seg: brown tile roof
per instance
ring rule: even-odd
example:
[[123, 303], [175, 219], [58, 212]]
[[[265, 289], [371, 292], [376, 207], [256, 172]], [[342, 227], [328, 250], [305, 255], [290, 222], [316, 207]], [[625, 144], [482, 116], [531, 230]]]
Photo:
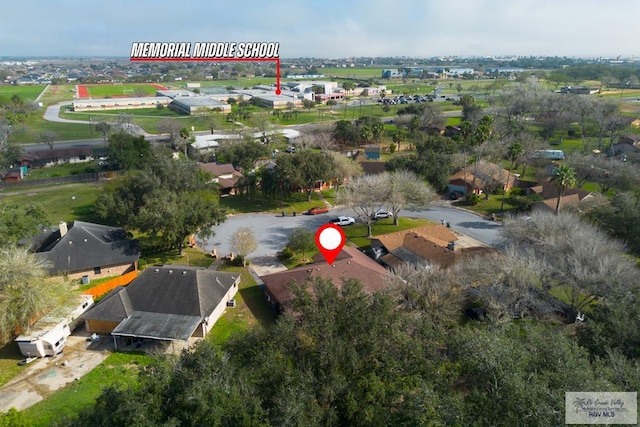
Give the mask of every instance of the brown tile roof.
[[[548, 179], [541, 182], [540, 185], [531, 188], [531, 191], [541, 195], [545, 199], [551, 199], [556, 200], [559, 192], [557, 187]], [[587, 191], [579, 188], [570, 188], [565, 191], [564, 196], [573, 195], [577, 195], [580, 201], [586, 197], [591, 193]]]
[[[496, 164], [484, 162], [479, 162], [477, 173], [476, 185], [480, 185], [488, 176], [502, 185], [507, 185], [507, 183], [515, 180], [515, 176], [507, 170]], [[474, 179], [474, 173], [476, 170], [475, 165], [471, 165], [452, 175], [448, 179], [449, 181], [456, 180], [460, 180], [472, 186]]]
[[217, 177], [223, 175], [233, 174], [235, 170], [234, 166], [230, 163], [224, 164], [212, 162], [210, 163], [200, 163], [199, 166], [201, 169], [212, 174]]
[[458, 239], [456, 235], [451, 230], [444, 226], [439, 224], [432, 224], [423, 226], [377, 236], [374, 238], [381, 242], [389, 252], [403, 245], [405, 239], [405, 235], [412, 233], [423, 237], [442, 247], [446, 247], [449, 243]]
[[317, 277], [331, 279], [336, 286], [341, 286], [342, 279], [355, 279], [361, 282], [367, 292], [374, 292], [380, 290], [386, 282], [387, 270], [379, 264], [361, 252], [358, 248], [345, 246], [333, 264], [329, 266], [321, 255], [314, 257], [315, 263], [285, 271], [262, 276], [266, 291], [275, 303], [284, 304], [288, 303], [292, 298], [291, 287], [293, 283], [303, 284], [308, 280]]
[[[560, 209], [568, 207], [575, 207], [580, 205], [581, 200], [578, 194], [566, 194], [562, 196], [560, 203]], [[535, 202], [531, 208], [535, 209], [555, 211], [557, 203], [557, 195], [556, 197], [547, 199], [540, 201]]]

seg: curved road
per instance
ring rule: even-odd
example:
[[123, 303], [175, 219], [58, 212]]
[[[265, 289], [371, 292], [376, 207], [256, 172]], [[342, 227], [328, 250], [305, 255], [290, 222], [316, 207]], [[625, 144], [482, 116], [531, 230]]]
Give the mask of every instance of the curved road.
[[[259, 264], [261, 259], [266, 260], [275, 256], [277, 252], [283, 249], [292, 230], [297, 227], [303, 227], [313, 230], [326, 223], [333, 217], [341, 215], [354, 215], [350, 209], [342, 208], [334, 208], [329, 213], [316, 216], [298, 215], [294, 217], [289, 214], [285, 217], [271, 213], [242, 214], [228, 217], [226, 221], [214, 229], [215, 233], [213, 237], [205, 239], [197, 238], [198, 245], [208, 252], [216, 248], [219, 256], [227, 256], [231, 251], [229, 241], [231, 235], [240, 227], [247, 227], [252, 230], [258, 241], [258, 249], [249, 256], [252, 261]], [[494, 246], [498, 243], [500, 225], [482, 218], [475, 214], [463, 210], [447, 207], [433, 206], [425, 209], [406, 211], [401, 212], [402, 217], [423, 218], [438, 222], [443, 219], [450, 223], [452, 229], [460, 233], [465, 234], [483, 243]]]

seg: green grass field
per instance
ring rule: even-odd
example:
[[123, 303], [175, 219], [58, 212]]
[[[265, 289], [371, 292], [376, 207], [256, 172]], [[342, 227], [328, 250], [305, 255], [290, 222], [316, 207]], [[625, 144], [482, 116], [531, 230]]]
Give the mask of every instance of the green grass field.
[[[93, 210], [94, 204], [97, 199], [102, 186], [101, 184], [91, 183], [82, 183], [78, 184], [71, 184], [59, 185], [31, 190], [27, 189], [21, 189], [21, 194], [3, 196], [1, 200], [8, 202], [14, 202], [19, 204], [32, 203], [38, 203], [44, 208], [49, 222], [56, 225], [61, 221], [69, 221], [76, 220], [91, 221], [100, 223]], [[9, 191], [0, 192], [1, 196]]]
[[[433, 224], [430, 220], [406, 218], [400, 217], [398, 226], [393, 225], [393, 218], [382, 219], [375, 222], [372, 228], [372, 235], [374, 236], [404, 230], [429, 224]], [[357, 224], [351, 226], [345, 227], [344, 230], [348, 241], [362, 249], [367, 249], [371, 245], [370, 240], [367, 236], [367, 227], [363, 224]]]
[[4, 85], [0, 85], [0, 98], [4, 97], [9, 98], [14, 95], [18, 95], [25, 101], [29, 102], [35, 100], [45, 88], [47, 86], [41, 85], [28, 85], [22, 86]]
[[154, 96], [158, 89], [152, 85], [146, 84], [102, 84], [96, 85], [92, 84], [90, 85], [84, 85], [87, 89], [88, 95], [93, 98], [102, 98], [122, 96]]

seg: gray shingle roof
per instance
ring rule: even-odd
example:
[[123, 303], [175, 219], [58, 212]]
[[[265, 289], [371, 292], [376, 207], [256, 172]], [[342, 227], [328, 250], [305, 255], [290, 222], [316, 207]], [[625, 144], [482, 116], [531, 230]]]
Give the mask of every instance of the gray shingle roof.
[[46, 261], [48, 265], [49, 274], [80, 271], [98, 267], [104, 267], [132, 263], [139, 258], [138, 246], [136, 241], [127, 239], [125, 231], [121, 228], [78, 221], [67, 224], [68, 230], [61, 238], [60, 228], [50, 229], [41, 241], [41, 245], [36, 248], [36, 258]]
[[117, 288], [105, 297], [82, 317], [82, 319], [121, 322], [113, 331], [114, 335], [133, 336], [160, 339], [187, 339], [204, 319], [212, 313], [238, 279], [240, 275], [181, 265], [166, 265], [147, 268], [129, 286]]

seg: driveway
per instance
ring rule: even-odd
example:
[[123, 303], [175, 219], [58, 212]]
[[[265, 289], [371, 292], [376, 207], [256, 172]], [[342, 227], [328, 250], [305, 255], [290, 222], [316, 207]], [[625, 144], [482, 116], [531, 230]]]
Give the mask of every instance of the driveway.
[[55, 357], [40, 358], [30, 364], [18, 375], [12, 379], [0, 389], [0, 412], [7, 412], [11, 407], [21, 410], [25, 409], [41, 401], [57, 390], [85, 375], [105, 360], [113, 349], [112, 339], [103, 336], [100, 342], [94, 344], [87, 340], [87, 334], [78, 334], [74, 333], [68, 340], [63, 352]]

